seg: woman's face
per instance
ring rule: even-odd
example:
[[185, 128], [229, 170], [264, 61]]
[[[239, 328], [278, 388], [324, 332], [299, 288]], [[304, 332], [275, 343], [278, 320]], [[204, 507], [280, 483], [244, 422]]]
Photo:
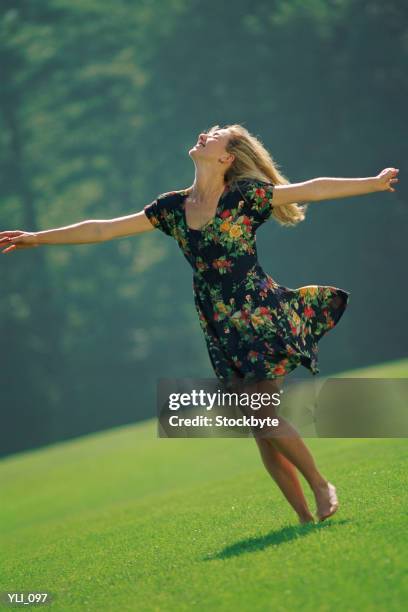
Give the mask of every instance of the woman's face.
[[200, 160], [205, 160], [218, 162], [221, 158], [225, 162], [229, 161], [232, 156], [225, 150], [229, 139], [229, 132], [225, 129], [220, 129], [210, 133], [203, 132], [199, 134], [197, 143], [188, 153], [195, 159]]

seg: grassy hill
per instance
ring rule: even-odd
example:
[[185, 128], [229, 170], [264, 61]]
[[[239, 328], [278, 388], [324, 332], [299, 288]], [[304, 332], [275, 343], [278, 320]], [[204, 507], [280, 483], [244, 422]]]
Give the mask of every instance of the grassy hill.
[[[321, 472], [336, 484], [341, 505], [337, 514], [324, 523], [302, 526], [262, 464], [253, 439], [157, 439], [155, 419], [135, 426], [122, 427], [5, 458], [0, 463], [2, 501], [0, 509], [1, 551], [1, 592], [48, 592], [54, 599], [53, 610], [286, 610], [290, 609], [315, 610], [402, 610], [408, 594], [406, 575], [408, 542], [407, 527], [408, 488], [406, 475], [408, 452], [407, 439], [307, 439]], [[408, 375], [408, 362], [397, 363], [343, 375], [396, 377]], [[313, 511], [313, 496], [301, 475]]]

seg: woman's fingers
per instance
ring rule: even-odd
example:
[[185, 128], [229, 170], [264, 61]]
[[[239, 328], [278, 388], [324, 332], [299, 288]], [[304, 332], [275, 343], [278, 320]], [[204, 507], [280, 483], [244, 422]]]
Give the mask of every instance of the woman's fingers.
[[392, 178], [394, 179], [390, 179], [389, 184], [389, 190], [393, 192], [397, 191], [391, 186], [391, 183], [397, 183], [399, 179], [397, 178]]
[[8, 253], [14, 250], [24, 249], [37, 247], [38, 245], [35, 240], [35, 235], [28, 233], [22, 233], [24, 234], [14, 237], [9, 237], [5, 239], [4, 243], [0, 245], [0, 249], [3, 247], [7, 247], [1, 252]]
[[10, 241], [11, 237], [7, 236], [0, 238], [0, 243], [6, 243]]
[[1, 252], [6, 253], [15, 250], [19, 248], [23, 248], [27, 245], [24, 244], [24, 238], [19, 236], [15, 236], [17, 237], [11, 238], [10, 237], [5, 239], [5, 243], [6, 244], [2, 245], [8, 247], [4, 250]]
[[15, 237], [20, 235], [24, 233], [23, 231], [19, 230], [16, 230], [12, 231], [6, 231], [0, 232], [0, 242], [5, 239], [9, 238], [10, 237]]
[[10, 246], [3, 250], [2, 253], [6, 253], [11, 252], [11, 251], [16, 249], [16, 246], [14, 245], [10, 245]]
[[381, 171], [377, 178], [379, 179], [379, 184], [382, 185], [382, 190], [386, 190], [391, 192], [395, 192], [397, 190], [391, 185], [393, 185], [399, 182], [398, 176], [399, 168], [395, 168], [391, 167], [392, 168], [386, 168]]

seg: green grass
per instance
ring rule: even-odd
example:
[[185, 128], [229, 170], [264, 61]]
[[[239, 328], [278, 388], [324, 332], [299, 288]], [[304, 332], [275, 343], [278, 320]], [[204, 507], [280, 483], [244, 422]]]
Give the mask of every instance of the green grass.
[[[54, 596], [53, 610], [187, 610], [214, 611], [223, 610], [403, 610], [407, 597], [407, 517], [408, 499], [407, 476], [408, 443], [406, 439], [306, 439], [321, 472], [337, 486], [341, 508], [331, 519], [319, 524], [302, 526], [263, 466], [253, 439], [157, 439], [154, 420], [139, 425], [122, 427], [9, 457], [0, 462], [2, 501], [0, 511], [1, 565], [0, 591], [12, 592], [47, 592]], [[377, 368], [374, 375], [394, 377], [408, 373], [408, 362]], [[307, 496], [314, 511], [313, 496], [301, 476]], [[369, 371], [361, 371], [360, 376], [369, 376]]]

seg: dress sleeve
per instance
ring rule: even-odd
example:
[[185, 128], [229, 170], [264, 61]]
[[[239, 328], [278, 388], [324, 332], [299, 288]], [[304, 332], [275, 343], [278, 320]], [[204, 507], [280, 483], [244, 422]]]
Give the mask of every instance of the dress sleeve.
[[174, 192], [167, 192], [160, 195], [150, 203], [144, 206], [143, 211], [144, 209], [145, 214], [153, 226], [169, 236], [174, 238], [174, 232], [176, 225], [174, 201]]
[[254, 223], [255, 227], [258, 227], [270, 218], [274, 209], [273, 202], [274, 184], [270, 182], [255, 180], [250, 180], [245, 183], [243, 192], [248, 208], [248, 214]]

